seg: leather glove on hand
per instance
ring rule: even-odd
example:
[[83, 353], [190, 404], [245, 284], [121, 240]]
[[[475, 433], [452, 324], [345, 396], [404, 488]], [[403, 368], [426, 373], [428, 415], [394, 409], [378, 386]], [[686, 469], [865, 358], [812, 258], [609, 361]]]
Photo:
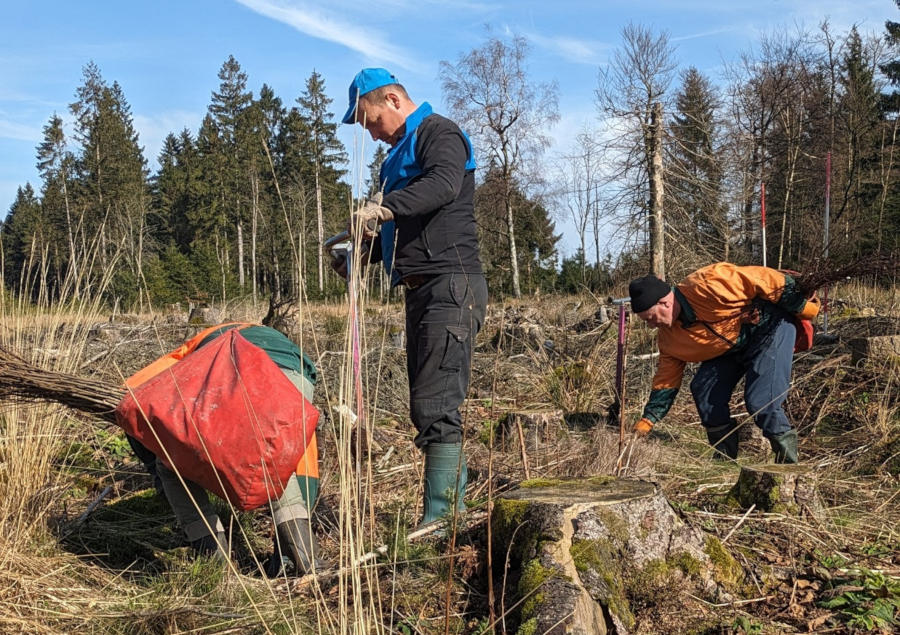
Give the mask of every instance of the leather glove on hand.
[[376, 235], [378, 226], [382, 223], [393, 219], [393, 214], [391, 210], [381, 205], [382, 199], [382, 193], [377, 193], [358, 210], [351, 217], [349, 230], [351, 234], [355, 236], [355, 232], [361, 231], [363, 238], [370, 239]]
[[639, 437], [645, 437], [652, 429], [654, 424], [650, 420], [646, 418], [642, 418], [634, 425], [633, 432]]

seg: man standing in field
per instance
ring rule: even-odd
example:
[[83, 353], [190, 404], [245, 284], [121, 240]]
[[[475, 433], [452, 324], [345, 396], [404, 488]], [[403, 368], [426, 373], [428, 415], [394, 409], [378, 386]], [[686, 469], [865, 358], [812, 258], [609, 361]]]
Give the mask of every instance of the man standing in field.
[[382, 261], [394, 285], [405, 286], [407, 368], [410, 388], [410, 415], [417, 432], [414, 443], [425, 453], [424, 524], [464, 508], [463, 501], [467, 477], [460, 412], [470, 378], [473, 341], [484, 320], [488, 291], [480, 262], [473, 205], [475, 159], [470, 141], [455, 123], [433, 112], [427, 101], [417, 106], [392, 74], [382, 68], [367, 68], [359, 72], [350, 84], [348, 109], [342, 123], [362, 125], [375, 141], [381, 141], [391, 146], [380, 172], [381, 194], [358, 210], [351, 219], [351, 232], [371, 241], [370, 261]]
[[702, 268], [689, 275], [682, 283], [672, 286], [652, 275], [633, 280], [629, 286], [632, 309], [642, 320], [658, 330], [659, 362], [648, 401], [634, 431], [643, 437], [669, 410], [679, 389], [686, 362], [702, 362], [693, 379], [690, 388], [709, 441], [719, 455], [735, 460], [738, 453], [737, 422], [731, 416], [729, 403], [734, 387], [744, 377], [746, 408], [771, 444], [777, 463], [796, 463], [798, 459], [798, 436], [782, 409], [789, 385], [796, 330], [793, 318], [812, 319], [818, 312], [818, 301], [803, 296], [792, 277], [770, 268], [755, 266], [742, 267], [723, 262]]

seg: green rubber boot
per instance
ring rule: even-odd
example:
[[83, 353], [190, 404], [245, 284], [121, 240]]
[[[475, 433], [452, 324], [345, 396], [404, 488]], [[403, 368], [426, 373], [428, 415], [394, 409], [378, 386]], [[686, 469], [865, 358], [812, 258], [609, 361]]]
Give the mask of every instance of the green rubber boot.
[[463, 499], [467, 482], [467, 467], [461, 444], [443, 443], [432, 443], [425, 446], [424, 513], [421, 525], [427, 524], [452, 513], [454, 504], [457, 511], [465, 511]]
[[738, 453], [738, 446], [739, 442], [738, 433], [734, 422], [722, 426], [706, 429], [708, 440], [711, 446], [715, 449], [714, 458], [722, 460], [736, 460]]
[[798, 450], [798, 436], [796, 430], [792, 429], [776, 437], [769, 437], [769, 441], [772, 448], [775, 453], [775, 463], [780, 463], [784, 464], [793, 463], [797, 463], [799, 459]]

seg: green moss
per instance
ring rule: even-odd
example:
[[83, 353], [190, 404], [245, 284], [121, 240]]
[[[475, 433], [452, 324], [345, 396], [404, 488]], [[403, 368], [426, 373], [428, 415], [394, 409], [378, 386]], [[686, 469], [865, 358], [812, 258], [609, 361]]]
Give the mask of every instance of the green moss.
[[494, 503], [494, 508], [493, 513], [495, 518], [499, 520], [503, 526], [515, 528], [524, 520], [526, 512], [529, 506], [528, 502], [510, 499], [497, 499]]
[[532, 618], [522, 623], [516, 633], [516, 635], [535, 635], [537, 632], [537, 622], [536, 618]]
[[535, 559], [528, 562], [523, 568], [518, 586], [518, 596], [525, 599], [522, 606], [522, 619], [526, 621], [532, 618], [545, 599], [544, 593], [540, 590], [542, 585], [550, 578], [561, 574], [553, 570], [542, 566], [539, 560]]
[[624, 545], [629, 540], [629, 530], [627, 524], [623, 518], [603, 508], [596, 509], [596, 514], [604, 525], [612, 538]]
[[565, 482], [557, 479], [535, 478], [522, 481], [519, 485], [520, 488], [532, 488], [555, 487], [562, 486]]
[[725, 548], [723, 544], [715, 537], [709, 536], [706, 541], [704, 552], [709, 556], [714, 568], [714, 574], [717, 581], [728, 589], [734, 590], [738, 587], [743, 579], [743, 570], [737, 562]]
[[687, 576], [691, 577], [695, 577], [699, 575], [701, 570], [701, 563], [692, 555], [685, 551], [682, 551], [668, 557], [668, 561], [670, 565], [679, 569]]
[[[497, 499], [494, 503], [494, 508], [492, 514], [493, 547], [495, 556], [495, 562], [502, 563], [508, 558], [513, 559], [527, 559], [533, 557], [540, 537], [537, 533], [531, 534], [528, 527], [524, 523], [527, 511], [531, 505], [527, 502], [510, 499]], [[506, 552], [512, 547], [512, 552]]]
[[580, 573], [585, 573], [592, 570], [600, 579], [603, 585], [600, 591], [600, 600], [608, 607], [609, 611], [618, 617], [629, 629], [634, 623], [634, 617], [631, 612], [622, 580], [620, 549], [609, 540], [598, 539], [592, 540], [573, 539], [570, 551], [576, 570]]
[[647, 562], [641, 571], [641, 576], [645, 578], [653, 586], [657, 586], [666, 582], [672, 571], [670, 564], [661, 559], [654, 559]]

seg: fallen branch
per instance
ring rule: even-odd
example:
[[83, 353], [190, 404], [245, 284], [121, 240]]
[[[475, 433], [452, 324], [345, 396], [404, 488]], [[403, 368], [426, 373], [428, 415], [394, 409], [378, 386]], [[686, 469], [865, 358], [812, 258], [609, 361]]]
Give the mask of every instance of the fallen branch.
[[113, 487], [112, 485], [107, 485], [95, 500], [91, 502], [91, 503], [75, 522], [75, 526], [79, 526], [84, 523], [87, 518], [103, 501], [108, 494], [112, 491]]
[[[358, 558], [350, 565], [336, 569], [331, 569], [303, 576], [289, 582], [287, 588], [292, 592], [297, 592], [313, 583], [322, 583], [343, 575], [356, 571], [359, 567], [387, 554], [388, 545], [382, 545]], [[446, 520], [438, 520], [408, 534], [407, 541], [412, 542], [444, 530], [446, 525]], [[476, 524], [487, 518], [487, 512], [469, 512], [468, 517], [470, 526]]]

